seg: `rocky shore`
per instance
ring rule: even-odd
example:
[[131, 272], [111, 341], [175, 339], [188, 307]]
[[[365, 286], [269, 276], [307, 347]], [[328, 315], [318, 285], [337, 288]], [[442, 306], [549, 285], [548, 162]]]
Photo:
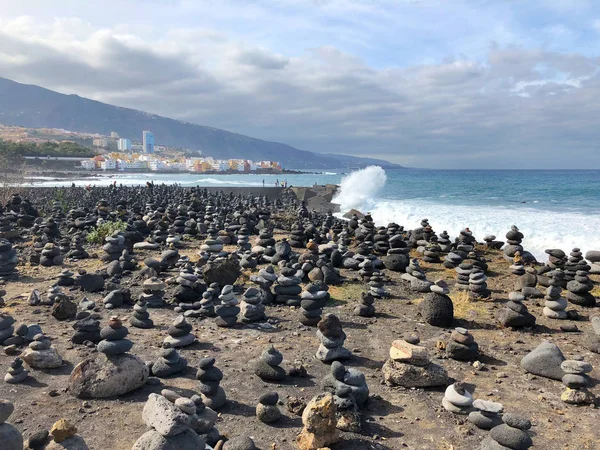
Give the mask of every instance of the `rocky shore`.
[[8, 197], [0, 211], [0, 367], [4, 388], [0, 392], [0, 448], [8, 450], [27, 448], [118, 449], [425, 449], [599, 449], [595, 428], [598, 417], [597, 368], [600, 363], [600, 316], [597, 312], [600, 252], [556, 248], [548, 242], [548, 263], [538, 263], [527, 250], [527, 238], [517, 227], [500, 231], [505, 237], [473, 236], [467, 225], [457, 237], [432, 228], [426, 218], [417, 229], [407, 230], [400, 224], [375, 224], [367, 212], [351, 211], [345, 220], [334, 217], [336, 185], [305, 188], [187, 188], [159, 185], [141, 188], [24, 188]]

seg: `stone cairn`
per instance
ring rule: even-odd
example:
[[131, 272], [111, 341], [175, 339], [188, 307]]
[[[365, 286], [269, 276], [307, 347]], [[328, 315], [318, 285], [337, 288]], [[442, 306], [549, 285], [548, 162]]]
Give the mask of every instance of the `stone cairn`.
[[180, 302], [179, 307], [185, 310], [193, 308], [193, 303], [201, 296], [203, 289], [199, 291], [199, 281], [198, 276], [191, 271], [191, 269], [182, 269], [175, 280], [178, 285], [174, 293], [174, 297]]
[[323, 318], [317, 325], [317, 336], [320, 340], [320, 344], [316, 354], [316, 358], [325, 363], [342, 360], [349, 359], [352, 354], [349, 350], [343, 347], [346, 337], [346, 335], [342, 328], [341, 322], [338, 317], [332, 314], [326, 314]]
[[284, 369], [279, 366], [283, 360], [283, 356], [274, 346], [270, 346], [265, 348], [258, 359], [254, 362], [254, 373], [264, 381], [281, 381], [285, 379], [286, 373]]
[[300, 292], [302, 292], [301, 283], [301, 279], [297, 275], [297, 271], [290, 267], [284, 267], [281, 271], [277, 279], [277, 284], [274, 289], [275, 293], [275, 303], [288, 305], [289, 306], [300, 306], [301, 302]]
[[122, 325], [121, 320], [116, 316], [112, 316], [109, 321], [107, 326], [101, 329], [100, 334], [102, 341], [99, 342], [97, 346], [98, 351], [107, 355], [118, 355], [126, 353], [133, 347], [133, 342], [126, 338], [128, 334], [128, 329]]
[[18, 264], [19, 260], [17, 255], [17, 251], [13, 248], [11, 242], [5, 239], [0, 239], [0, 280], [7, 280], [13, 278], [17, 276], [16, 268]]
[[12, 414], [14, 410], [14, 404], [7, 400], [0, 399], [0, 440], [3, 450], [22, 450], [24, 447], [23, 437], [18, 429], [6, 422]]
[[422, 293], [428, 292], [432, 282], [427, 280], [424, 272], [420, 266], [417, 259], [412, 259], [406, 269], [406, 273], [402, 275], [402, 279], [406, 281], [410, 282], [410, 288], [414, 291]]
[[522, 254], [523, 248], [521, 244], [524, 236], [514, 224], [506, 234], [507, 244], [504, 248], [504, 253], [505, 257], [508, 261], [512, 261], [516, 253], [519, 252]]
[[106, 254], [102, 256], [102, 260], [106, 262], [117, 261], [122, 254], [123, 250], [127, 249], [126, 248], [125, 243], [125, 238], [120, 232], [116, 231], [112, 235], [105, 238], [106, 243], [103, 247], [103, 249]]
[[168, 335], [162, 344], [166, 347], [172, 347], [176, 348], [183, 347], [193, 344], [197, 338], [191, 333], [192, 329], [192, 325], [187, 321], [183, 315], [179, 315], [168, 329]]
[[220, 327], [231, 327], [235, 325], [238, 319], [237, 316], [240, 312], [240, 307], [237, 306], [239, 302], [235, 297], [233, 291], [233, 285], [225, 285], [223, 288], [219, 297], [221, 304], [215, 307], [215, 312], [217, 316], [215, 320], [216, 325]]
[[384, 287], [383, 278], [380, 272], [376, 271], [370, 278], [368, 283], [370, 296], [371, 295], [376, 298], [385, 298], [388, 294]]
[[501, 249], [505, 242], [501, 241], [497, 241], [495, 235], [488, 235], [484, 237], [484, 240], [486, 248], [491, 249]]
[[74, 273], [68, 269], [63, 269], [58, 276], [57, 285], [63, 287], [70, 287], [74, 285], [75, 284], [75, 280], [73, 277]]
[[306, 326], [316, 326], [321, 319], [322, 311], [330, 297], [328, 290], [329, 286], [322, 281], [316, 281], [308, 284], [301, 296], [301, 306], [300, 310], [302, 315], [300, 318], [301, 323]]
[[256, 254], [250, 251], [245, 251], [242, 255], [240, 262], [240, 267], [244, 269], [251, 270], [256, 268], [258, 264], [258, 260]]
[[522, 256], [521, 257], [521, 252], [517, 250], [514, 255], [513, 258], [513, 263], [509, 268], [509, 269], [513, 275], [519, 276], [523, 276], [526, 272], [525, 267]]
[[430, 263], [441, 263], [440, 256], [442, 251], [441, 247], [438, 243], [437, 238], [435, 235], [430, 238], [430, 240], [425, 247], [423, 254], [423, 261]]
[[499, 310], [496, 314], [496, 320], [504, 327], [518, 328], [535, 326], [536, 318], [528, 310], [526, 306], [522, 303], [525, 298], [523, 294], [519, 292], [511, 292], [509, 295], [509, 300], [505, 305], [505, 307]]
[[575, 273], [574, 279], [567, 282], [567, 289], [569, 292], [565, 295], [568, 301], [579, 306], [592, 307], [596, 305], [596, 299], [590, 292], [593, 288], [593, 284], [589, 277], [588, 267], [586, 264], [585, 269], [577, 270]]
[[28, 348], [22, 353], [21, 357], [31, 368], [38, 369], [51, 369], [60, 367], [63, 363], [62, 358], [54, 346], [52, 346], [49, 337], [43, 334], [37, 334], [34, 338], [33, 342], [30, 343]]
[[142, 288], [143, 292], [139, 298], [146, 304], [148, 308], [160, 308], [164, 306], [164, 302], [163, 298], [165, 293], [165, 285], [159, 278], [154, 277], [146, 279], [143, 283]]
[[350, 389], [353, 398], [358, 406], [363, 406], [367, 401], [369, 397], [369, 390], [364, 373], [354, 368], [348, 368], [338, 361], [334, 361], [331, 365], [330, 374], [323, 378], [322, 386], [323, 390], [335, 394], [339, 388], [343, 387]]
[[199, 369], [197, 373], [197, 378], [199, 381], [199, 388], [204, 404], [208, 407], [216, 411], [226, 403], [226, 395], [224, 391], [220, 386], [220, 383], [223, 377], [221, 370], [214, 366], [216, 358], [208, 357], [206, 358], [202, 358], [199, 363]]
[[382, 369], [384, 380], [388, 385], [409, 388], [444, 386], [448, 385], [448, 376], [446, 370], [441, 366], [430, 361], [426, 348], [418, 345], [418, 339], [411, 339], [411, 342], [402, 339], [393, 341], [392, 345], [389, 352], [390, 356], [385, 363]]
[[264, 305], [268, 305], [272, 304], [274, 299], [271, 291], [271, 287], [273, 283], [277, 280], [277, 276], [274, 271], [273, 267], [270, 265], [265, 268], [260, 269], [258, 275], [252, 275], [249, 280], [259, 285], [260, 290], [261, 302]]
[[358, 303], [354, 310], [354, 314], [358, 316], [365, 317], [375, 317], [375, 311], [374, 300], [373, 296], [369, 293], [361, 292], [361, 298]]
[[496, 402], [477, 399], [474, 400], [472, 405], [475, 409], [475, 411], [470, 412], [468, 418], [469, 422], [481, 429], [485, 430], [489, 430], [503, 423], [500, 415], [503, 411], [503, 404]]
[[251, 287], [244, 292], [240, 305], [240, 309], [242, 317], [242, 321], [248, 323], [257, 322], [266, 320], [265, 310], [265, 306], [261, 304], [261, 299], [259, 290]]
[[565, 374], [561, 379], [566, 389], [561, 395], [561, 400], [570, 404], [593, 404], [595, 400], [595, 396], [586, 388], [591, 385], [591, 379], [587, 374], [591, 372], [593, 368], [591, 364], [586, 362], [581, 359], [575, 359], [571, 360], [566, 360], [561, 363], [561, 368]]
[[129, 320], [130, 325], [134, 327], [144, 329], [148, 329], [153, 328], [154, 325], [149, 313], [148, 308], [144, 300], [140, 299], [134, 306], [132, 315]]
[[515, 290], [523, 293], [526, 298], [542, 298], [543, 294], [536, 288], [538, 281], [537, 270], [532, 267], [527, 267], [524, 274], [519, 277], [515, 284]]
[[28, 376], [29, 372], [23, 368], [23, 361], [20, 357], [16, 357], [11, 363], [7, 373], [4, 378], [4, 382], [11, 384], [16, 384], [20, 383], [25, 380]]
[[471, 393], [467, 391], [465, 386], [461, 382], [457, 382], [450, 385], [446, 388], [444, 396], [442, 400], [442, 405], [446, 410], [455, 414], [468, 415], [472, 410], [473, 398]]
[[213, 410], [205, 405], [200, 395], [192, 395], [191, 400], [196, 404], [196, 420], [192, 420], [191, 428], [201, 437], [205, 439], [208, 445], [215, 446], [219, 440], [220, 434], [215, 425], [218, 419], [218, 414]]
[[457, 276], [456, 289], [461, 290], [469, 290], [470, 280], [470, 276], [473, 271], [473, 265], [469, 263], [465, 262], [461, 262], [456, 269]]
[[478, 345], [475, 341], [473, 335], [471, 335], [467, 329], [458, 326], [451, 334], [451, 340], [446, 345], [446, 354], [449, 358], [460, 361], [471, 361], [477, 358], [479, 354], [479, 349]]
[[526, 450], [533, 445], [532, 439], [526, 431], [531, 428], [531, 421], [516, 414], [506, 413], [501, 417], [504, 423], [492, 428], [488, 436], [482, 441], [481, 450], [489, 450], [506, 448], [511, 449], [519, 449]]
[[198, 302], [193, 303], [194, 309], [190, 310], [186, 310], [184, 313], [184, 317], [202, 318], [209, 317], [215, 317], [215, 308], [212, 294], [206, 290], [202, 295], [202, 299]]
[[360, 269], [358, 273], [364, 282], [368, 282], [373, 274], [374, 273], [373, 264], [371, 260], [370, 259], [366, 259], [359, 264]]
[[101, 335], [100, 322], [92, 316], [87, 316], [73, 324], [73, 329], [75, 329], [75, 334], [71, 337], [71, 342], [79, 345], [83, 344], [87, 341], [91, 342], [95, 344], [99, 343], [102, 339]]
[[469, 277], [469, 297], [472, 299], [480, 299], [489, 298], [491, 294], [488, 288], [487, 283], [487, 278], [483, 271], [479, 267], [474, 267]]
[[[14, 325], [15, 321], [13, 317], [7, 314], [0, 312], [0, 345], [4, 345], [4, 342], [12, 336], [14, 332]], [[2, 292], [6, 292], [3, 289]]]
[[159, 358], [152, 364], [151, 372], [155, 377], [163, 378], [182, 372], [187, 368], [187, 360], [179, 355], [176, 349], [172, 347], [162, 348]]
[[64, 258], [59, 249], [55, 244], [48, 242], [50, 243], [45, 244], [41, 253], [40, 265], [47, 267], [54, 266], [59, 266], [63, 264]]
[[223, 248], [223, 241], [219, 238], [218, 231], [212, 225], [208, 230], [208, 237], [201, 246], [200, 251], [215, 254], [222, 252]]
[[143, 421], [150, 430], [143, 434], [133, 445], [132, 450], [165, 449], [206, 449], [206, 441], [190, 428], [193, 422], [197, 420], [196, 414], [196, 404], [190, 399], [183, 397], [178, 397], [173, 401], [161, 395], [151, 393], [143, 409], [142, 416]]
[[89, 254], [85, 250], [83, 237], [81, 233], [76, 233], [71, 239], [69, 246], [69, 250], [66, 254], [65, 257], [75, 260], [85, 259], [89, 258]]
[[256, 415], [259, 420], [264, 423], [272, 423], [277, 421], [281, 418], [282, 414], [277, 405], [279, 399], [279, 395], [275, 392], [269, 392], [264, 394], [259, 397], [259, 402], [256, 408]]
[[543, 309], [543, 314], [550, 319], [557, 319], [564, 320], [568, 318], [566, 310], [568, 303], [566, 299], [561, 296], [562, 290], [562, 286], [564, 279], [564, 273], [560, 271], [555, 271], [552, 273], [551, 286], [547, 288], [545, 297], [545, 305]]
[[569, 255], [569, 257], [564, 267], [565, 281], [569, 282], [575, 279], [576, 273], [579, 270], [584, 270], [587, 264], [583, 258], [583, 254], [579, 248], [573, 248]]

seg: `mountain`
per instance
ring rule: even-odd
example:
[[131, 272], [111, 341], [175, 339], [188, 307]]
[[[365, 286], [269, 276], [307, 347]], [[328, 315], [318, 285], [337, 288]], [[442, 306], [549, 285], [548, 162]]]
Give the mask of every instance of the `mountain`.
[[75, 95], [66, 95], [37, 86], [23, 84], [0, 77], [0, 123], [7, 125], [17, 125], [29, 128], [58, 128], [77, 132], [98, 133], [108, 136], [111, 131], [117, 131], [121, 137], [139, 141], [143, 130], [150, 130], [155, 134], [156, 144], [204, 151], [204, 155], [222, 159], [240, 158], [254, 160], [270, 160], [279, 161], [285, 168], [302, 169], [325, 169], [362, 167], [373, 163], [388, 168], [400, 168], [400, 166], [381, 160], [342, 155], [317, 153], [301, 150], [285, 144], [261, 140], [220, 129], [184, 122], [136, 110], [114, 106]]

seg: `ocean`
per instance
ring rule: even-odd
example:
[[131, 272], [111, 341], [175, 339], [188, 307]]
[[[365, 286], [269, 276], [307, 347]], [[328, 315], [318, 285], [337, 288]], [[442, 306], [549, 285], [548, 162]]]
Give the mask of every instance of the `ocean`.
[[568, 252], [576, 246], [583, 250], [600, 249], [600, 170], [437, 170], [415, 169], [384, 170], [374, 166], [351, 173], [336, 171], [316, 174], [262, 175], [140, 174], [123, 174], [71, 180], [31, 179], [33, 185], [54, 186], [70, 186], [73, 181], [78, 185], [106, 185], [116, 181], [125, 185], [140, 185], [151, 179], [156, 183], [178, 183], [184, 186], [263, 186], [274, 186], [276, 180], [287, 180], [288, 185], [301, 186], [330, 183], [342, 185], [336, 202], [340, 203], [343, 211], [353, 208], [371, 212], [376, 223], [383, 226], [392, 221], [409, 228], [418, 227], [422, 218], [428, 218], [435, 232], [446, 230], [454, 238], [463, 227], [469, 227], [480, 241], [486, 234], [495, 234], [500, 240], [514, 223], [525, 234], [524, 247], [541, 260], [547, 259], [544, 250], [548, 248], [560, 248]]

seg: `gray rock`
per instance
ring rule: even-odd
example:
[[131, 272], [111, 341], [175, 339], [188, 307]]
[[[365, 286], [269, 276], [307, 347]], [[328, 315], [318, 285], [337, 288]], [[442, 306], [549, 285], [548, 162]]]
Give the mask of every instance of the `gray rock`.
[[526, 450], [533, 445], [532, 441], [527, 433], [517, 428], [513, 428], [506, 424], [502, 424], [490, 430], [490, 437], [500, 444], [515, 450]]
[[21, 433], [13, 426], [7, 423], [2, 423], [4, 424], [0, 424], [0, 441], [1, 439], [2, 450], [23, 450], [23, 439]]
[[131, 450], [193, 450], [204, 449], [206, 445], [205, 440], [199, 436], [193, 431], [190, 429], [186, 429], [183, 433], [170, 437], [165, 437], [156, 431], [154, 430], [149, 431], [144, 434], [136, 441]]
[[223, 450], [257, 450], [253, 440], [249, 437], [245, 436], [238, 436], [226, 442], [223, 447]]
[[521, 360], [521, 366], [526, 372], [560, 381], [565, 374], [561, 367], [562, 362], [565, 361], [565, 357], [556, 345], [548, 341], [544, 341], [540, 345]]
[[191, 423], [190, 415], [187, 414], [174, 404], [161, 395], [151, 393], [147, 401], [144, 406], [142, 414], [142, 419], [147, 426], [154, 429], [163, 436], [167, 437], [179, 434], [188, 429]]

